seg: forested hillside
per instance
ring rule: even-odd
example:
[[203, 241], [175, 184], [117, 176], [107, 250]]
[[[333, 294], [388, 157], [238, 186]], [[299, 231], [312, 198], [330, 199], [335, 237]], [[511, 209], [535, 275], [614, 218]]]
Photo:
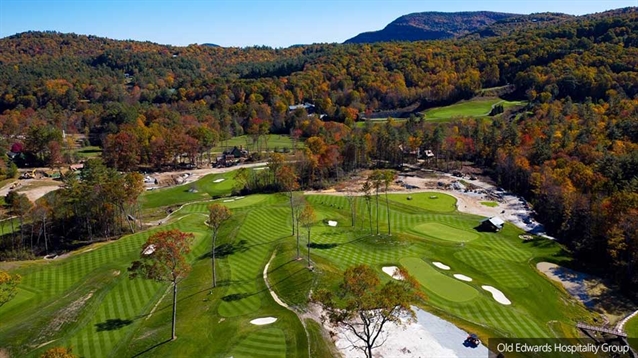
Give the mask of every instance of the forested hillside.
[[[433, 166], [456, 160], [471, 160], [492, 170], [499, 183], [526, 196], [550, 231], [574, 251], [577, 258], [609, 274], [628, 289], [638, 285], [638, 15], [635, 8], [508, 30], [505, 35], [429, 42], [299, 46], [286, 49], [254, 48], [225, 48], [205, 46], [171, 47], [154, 44], [57, 33], [23, 33], [0, 40], [0, 131], [4, 152], [18, 143], [32, 163], [58, 165], [65, 159], [57, 155], [61, 139], [59, 132], [87, 134], [95, 144], [103, 146], [105, 163], [121, 171], [135, 170], [139, 165], [160, 167], [185, 161], [196, 162], [221, 140], [246, 133], [258, 138], [267, 133], [289, 133], [306, 137], [306, 148], [301, 152], [295, 169], [304, 187], [320, 187], [358, 167], [399, 165], [403, 159], [402, 148], [433, 149], [439, 159]], [[511, 97], [530, 102], [525, 110], [484, 119], [467, 118], [439, 125], [416, 115], [402, 123], [355, 125], [361, 114], [412, 106], [421, 109], [471, 98], [485, 88], [512, 85]], [[309, 116], [304, 108], [289, 110], [289, 105], [310, 102], [323, 117]]]

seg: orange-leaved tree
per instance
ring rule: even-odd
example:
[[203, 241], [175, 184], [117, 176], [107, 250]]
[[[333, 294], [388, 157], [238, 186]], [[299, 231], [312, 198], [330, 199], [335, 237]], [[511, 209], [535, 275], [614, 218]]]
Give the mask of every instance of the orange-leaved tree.
[[382, 332], [385, 326], [389, 321], [399, 325], [404, 323], [400, 318], [407, 316], [409, 321], [415, 319], [415, 313], [411, 305], [424, 297], [417, 289], [418, 285], [414, 278], [409, 275], [405, 269], [400, 268], [398, 273], [402, 279], [390, 281], [383, 285], [374, 269], [369, 266], [363, 264], [346, 269], [338, 290], [334, 293], [327, 290], [320, 290], [313, 296], [313, 300], [323, 306], [328, 318], [332, 324], [345, 328], [347, 332], [355, 337], [351, 342], [354, 348], [363, 352], [367, 358], [372, 358], [372, 350], [382, 345], [388, 336]]
[[139, 276], [144, 278], [162, 282], [170, 282], [173, 288], [172, 334], [171, 339], [175, 340], [177, 337], [175, 333], [177, 300], [177, 286], [178, 282], [185, 278], [190, 270], [190, 266], [186, 260], [186, 255], [191, 251], [190, 247], [194, 237], [193, 233], [185, 233], [176, 229], [160, 231], [150, 236], [144, 245], [140, 254], [140, 259], [133, 262], [129, 269], [130, 277], [135, 278]]

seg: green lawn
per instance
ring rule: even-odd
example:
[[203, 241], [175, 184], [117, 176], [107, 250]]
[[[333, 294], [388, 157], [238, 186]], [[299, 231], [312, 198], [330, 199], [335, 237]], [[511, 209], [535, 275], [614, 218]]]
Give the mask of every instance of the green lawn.
[[474, 240], [478, 238], [478, 234], [465, 230], [461, 230], [436, 222], [428, 222], [415, 226], [414, 230], [418, 232], [437, 239], [447, 241], [462, 242], [466, 242]]
[[[280, 152], [286, 148], [292, 152], [293, 145], [292, 140], [289, 135], [269, 134], [267, 137], [267, 144], [263, 137], [260, 142], [262, 151], [265, 151], [267, 146], [268, 150], [273, 151], [277, 148]], [[220, 153], [227, 149], [232, 149], [234, 146], [241, 147], [250, 151], [255, 151], [257, 146], [253, 143], [252, 138], [246, 135], [242, 136], [234, 137], [226, 141], [221, 142], [211, 150], [215, 153]], [[300, 149], [304, 147], [303, 141], [299, 140], [297, 144], [297, 149]]]
[[[445, 213], [456, 211], [456, 199], [452, 196], [435, 192], [422, 192], [424, 193], [406, 194], [390, 194], [389, 198], [395, 202], [414, 207], [423, 210]], [[412, 198], [409, 201], [408, 198]]]
[[427, 289], [435, 294], [448, 301], [457, 303], [472, 300], [478, 296], [478, 292], [475, 288], [452, 277], [445, 275], [419, 258], [408, 257], [400, 259], [400, 264], [407, 269], [410, 275], [414, 276], [417, 281]]
[[87, 147], [78, 148], [76, 152], [80, 158], [89, 159], [89, 158], [93, 158], [101, 156], [102, 152], [102, 148], [98, 146], [85, 146]]
[[480, 204], [489, 207], [498, 207], [499, 204], [497, 202], [491, 201], [482, 201], [484, 202], [480, 202]]
[[524, 105], [524, 102], [516, 101], [506, 101], [499, 98], [489, 97], [478, 97], [467, 101], [462, 101], [448, 106], [432, 108], [423, 112], [427, 121], [446, 121], [458, 117], [486, 117], [490, 112], [493, 105], [499, 104], [503, 104], [505, 109], [517, 106]]
[[[179, 205], [190, 202], [210, 199], [215, 196], [229, 195], [235, 183], [234, 176], [234, 172], [220, 174], [211, 174], [204, 177], [193, 183], [186, 184], [163, 189], [147, 191], [143, 193], [140, 200], [144, 209], [149, 209], [175, 205]], [[220, 182], [214, 182], [220, 179], [225, 179]], [[196, 189], [196, 192], [192, 192], [191, 189]]]
[[[587, 310], [535, 269], [535, 262], [569, 260], [556, 242], [540, 239], [527, 243], [519, 239], [520, 230], [508, 224], [498, 233], [479, 232], [474, 229], [482, 218], [455, 212], [455, 198], [441, 193], [420, 193], [407, 200], [407, 195], [391, 195], [388, 209], [383, 196], [378, 213], [373, 201], [371, 222], [363, 199], [357, 198], [357, 221], [351, 225], [348, 201], [344, 197], [328, 195], [310, 195], [305, 198], [317, 211], [317, 221], [311, 229], [313, 272], [306, 270], [306, 231], [301, 234], [302, 261], [296, 261], [296, 240], [292, 233], [287, 196], [278, 194], [216, 199], [233, 210], [233, 217], [220, 231], [218, 257], [219, 287], [211, 289], [210, 233], [204, 223], [211, 195], [229, 195], [232, 173], [206, 176], [196, 183], [199, 193], [184, 192], [189, 185], [144, 194], [143, 207], [159, 209], [188, 202], [161, 226], [108, 243], [90, 246], [66, 258], [52, 261], [41, 260], [3, 266], [24, 276], [18, 294], [12, 302], [0, 307], [0, 345], [13, 356], [33, 357], [54, 346], [73, 346], [74, 352], [84, 357], [178, 356], [235, 357], [334, 357], [334, 349], [315, 324], [306, 321], [307, 331], [295, 314], [275, 303], [266, 288], [262, 275], [265, 264], [277, 252], [269, 268], [269, 281], [283, 301], [294, 307], [304, 308], [310, 289], [336, 288], [345, 269], [353, 265], [365, 263], [377, 268], [381, 280], [392, 280], [380, 270], [387, 265], [402, 265], [418, 279], [427, 298], [425, 309], [445, 313], [446, 318], [486, 339], [490, 337], [537, 337], [576, 336], [573, 322], [591, 317]], [[156, 230], [177, 228], [197, 235], [189, 260], [193, 266], [191, 273], [179, 286], [177, 340], [170, 342], [171, 295], [167, 293], [167, 285], [140, 279], [128, 279], [126, 269], [139, 254], [143, 241]], [[509, 307], [498, 304], [480, 285], [491, 285], [502, 291], [513, 302]], [[263, 326], [249, 324], [252, 319], [270, 316], [278, 318], [275, 323]], [[451, 266], [451, 271], [442, 271], [430, 266], [434, 260]], [[474, 278], [467, 284], [452, 277], [457, 273]], [[389, 209], [392, 235], [387, 235], [386, 215]], [[338, 221], [337, 228], [324, 225], [326, 219]], [[376, 214], [381, 218], [379, 228], [382, 235], [376, 235]], [[222, 177], [227, 179], [220, 183], [212, 183]]]

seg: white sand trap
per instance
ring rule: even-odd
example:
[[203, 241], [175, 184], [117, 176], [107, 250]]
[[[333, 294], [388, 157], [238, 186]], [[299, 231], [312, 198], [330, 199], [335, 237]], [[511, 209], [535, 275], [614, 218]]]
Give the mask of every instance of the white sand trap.
[[[487, 357], [489, 353], [486, 345], [481, 345], [474, 349], [464, 347], [463, 343], [469, 334], [448, 322], [420, 309], [413, 307], [416, 313], [416, 322], [408, 323], [402, 318], [407, 325], [401, 327], [392, 322], [387, 323], [378, 339], [387, 339], [383, 345], [373, 351], [374, 357], [388, 357], [399, 358], [406, 357], [477, 358]], [[353, 349], [350, 342], [359, 340], [343, 328], [335, 329], [337, 333], [335, 345], [344, 358], [365, 358], [363, 352]]]
[[265, 318], [260, 318], [250, 321], [251, 324], [258, 325], [265, 325], [274, 323], [278, 319], [274, 317], [263, 317]]
[[387, 266], [382, 268], [382, 271], [393, 278], [397, 280], [404, 280], [404, 277], [399, 273], [398, 268], [397, 266]]
[[459, 274], [454, 274], [453, 276], [457, 279], [462, 281], [469, 282], [473, 281], [473, 279], [465, 275]]
[[224, 203], [229, 202], [233, 202], [236, 200], [234, 199], [226, 199], [228, 200], [223, 200], [223, 202], [226, 202]]
[[506, 297], [501, 291], [491, 286], [481, 286], [483, 289], [490, 292], [495, 300], [499, 303], [505, 305], [511, 305], [511, 301], [508, 299]]
[[155, 250], [155, 246], [156, 245], [152, 244], [150, 245], [144, 249], [143, 253], [144, 255], [148, 255], [152, 254]]
[[338, 223], [336, 222], [338, 221], [334, 221], [330, 220], [328, 221], [328, 225], [332, 227], [336, 227]]
[[433, 265], [440, 269], [445, 270], [450, 270], [450, 267], [440, 262], [432, 262]]
[[221, 179], [217, 179], [212, 182], [216, 183], [219, 183], [225, 180], [224, 178], [219, 178]]

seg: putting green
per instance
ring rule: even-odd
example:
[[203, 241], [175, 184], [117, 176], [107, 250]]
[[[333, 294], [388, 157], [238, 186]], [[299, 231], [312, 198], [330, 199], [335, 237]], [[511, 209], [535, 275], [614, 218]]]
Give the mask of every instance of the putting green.
[[[406, 194], [392, 194], [388, 196], [390, 200], [406, 205], [431, 211], [448, 213], [456, 210], [456, 198], [449, 195], [437, 192], [422, 192], [424, 193]], [[407, 197], [411, 197], [410, 201]]]
[[412, 257], [407, 257], [400, 260], [401, 265], [405, 267], [412, 276], [429, 291], [449, 301], [456, 302], [463, 302], [471, 300], [477, 297], [478, 293], [476, 289], [462, 282], [439, 272], [421, 259]]
[[459, 242], [466, 242], [474, 240], [478, 238], [477, 234], [467, 231], [459, 229], [454, 228], [446, 225], [435, 222], [430, 222], [422, 224], [415, 226], [414, 230], [418, 232], [441, 240]]
[[497, 207], [499, 204], [497, 202], [491, 201], [484, 201], [482, 202], [479, 203], [485, 206], [492, 207]]

